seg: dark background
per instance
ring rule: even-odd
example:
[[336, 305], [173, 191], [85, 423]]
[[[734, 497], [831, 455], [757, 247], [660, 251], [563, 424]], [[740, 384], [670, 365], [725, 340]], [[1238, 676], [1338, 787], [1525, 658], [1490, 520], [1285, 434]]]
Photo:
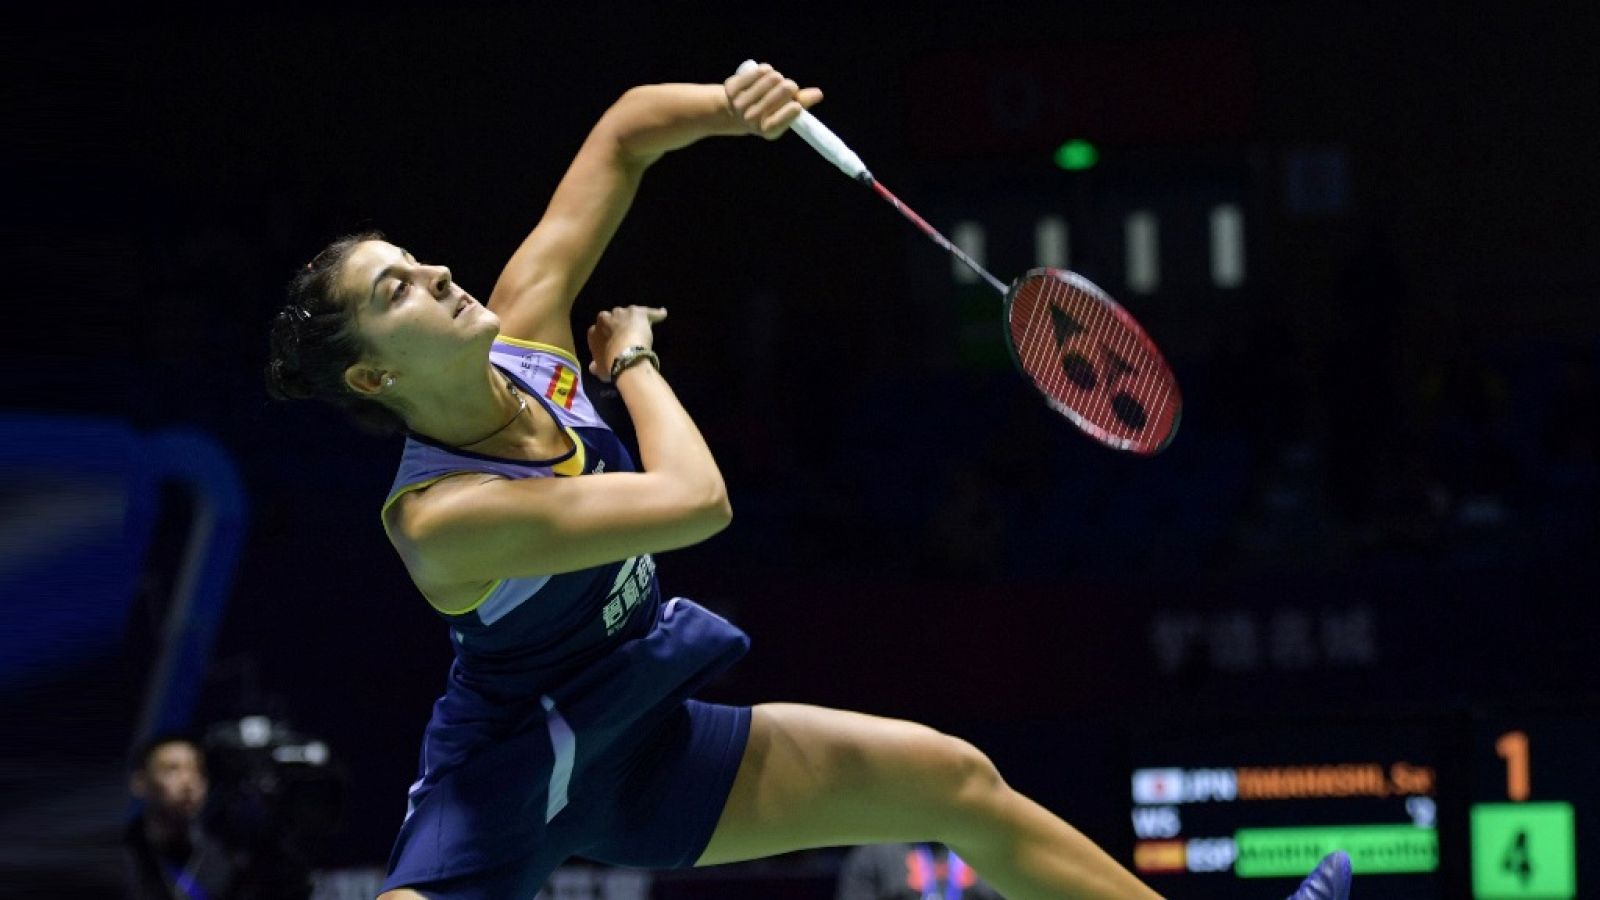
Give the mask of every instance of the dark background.
[[[122, 417], [140, 428], [201, 427], [236, 458], [253, 515], [198, 721], [267, 712], [330, 742], [348, 774], [348, 815], [321, 862], [339, 867], [383, 861], [414, 769], [416, 741], [450, 658], [445, 632], [409, 583], [376, 521], [399, 444], [359, 434], [329, 410], [271, 404], [261, 389], [266, 327], [292, 271], [336, 235], [374, 225], [484, 297], [593, 122], [626, 87], [658, 81], [719, 82], [752, 55], [828, 93], [818, 112], [886, 184], [940, 228], [975, 219], [989, 230], [988, 266], [1005, 281], [1032, 265], [1032, 221], [1053, 211], [1072, 225], [1072, 264], [1121, 299], [1167, 352], [1186, 390], [1183, 429], [1164, 455], [1141, 461], [1099, 448], [1042, 406], [1004, 360], [997, 302], [951, 283], [946, 256], [797, 140], [711, 139], [659, 161], [575, 312], [636, 301], [672, 309], [657, 342], [669, 376], [723, 463], [737, 516], [729, 532], [661, 559], [664, 589], [703, 600], [751, 632], [754, 652], [706, 696], [728, 702], [799, 700], [920, 718], [981, 743], [1015, 782], [1127, 858], [1126, 768], [1158, 732], [1181, 765], [1185, 729], [1327, 728], [1326, 761], [1340, 762], [1340, 738], [1424, 720], [1461, 796], [1484, 776], [1478, 724], [1538, 716], [1593, 724], [1600, 690], [1593, 664], [1600, 345], [1600, 115], [1599, 14], [1591, 4], [1050, 4], [728, 8], [636, 4], [338, 3], [307, 7], [190, 7], [101, 18], [44, 8], [13, 31], [10, 245], [16, 255], [5, 380], [8, 408]], [[174, 495], [134, 600], [127, 654], [85, 678], [142, 679], [187, 511]], [[1163, 285], [1141, 296], [1122, 283], [1121, 217], [1137, 208], [1162, 215]], [[1247, 280], [1226, 290], [1207, 281], [1205, 211], [1220, 201], [1244, 210]], [[1096, 142], [1102, 162], [1084, 174], [1056, 170], [1050, 153], [1072, 136]], [[1570, 799], [1597, 815], [1595, 776], [1577, 764], [1548, 778]]]

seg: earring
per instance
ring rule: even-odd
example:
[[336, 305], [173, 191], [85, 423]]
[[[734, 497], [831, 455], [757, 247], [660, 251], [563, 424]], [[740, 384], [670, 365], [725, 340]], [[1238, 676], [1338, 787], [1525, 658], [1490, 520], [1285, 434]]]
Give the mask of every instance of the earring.
[[385, 375], [383, 379], [383, 384], [385, 388], [392, 388], [395, 383], [394, 375], [390, 374], [391, 375]]

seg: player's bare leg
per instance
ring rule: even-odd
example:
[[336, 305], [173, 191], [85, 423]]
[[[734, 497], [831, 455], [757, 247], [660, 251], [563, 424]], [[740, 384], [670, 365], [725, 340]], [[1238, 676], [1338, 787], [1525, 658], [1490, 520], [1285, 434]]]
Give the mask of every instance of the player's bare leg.
[[946, 843], [1008, 898], [1154, 898], [1159, 896], [1070, 825], [1007, 785], [987, 757], [969, 743], [913, 723], [810, 706], [771, 704], [755, 707], [749, 745], [715, 833], [698, 864], [707, 865], [770, 856], [805, 848], [867, 843], [937, 841]]

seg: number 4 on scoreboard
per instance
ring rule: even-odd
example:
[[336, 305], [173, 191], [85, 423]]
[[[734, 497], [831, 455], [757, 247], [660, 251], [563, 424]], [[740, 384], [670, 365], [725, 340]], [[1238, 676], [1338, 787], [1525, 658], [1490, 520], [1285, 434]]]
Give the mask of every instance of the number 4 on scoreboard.
[[1566, 803], [1513, 803], [1509, 804], [1476, 804], [1471, 809], [1471, 830], [1473, 893], [1476, 900], [1518, 900], [1536, 898], [1540, 900], [1569, 900], [1576, 897], [1576, 854], [1573, 806]]
[[1528, 849], [1528, 832], [1523, 828], [1516, 832], [1511, 844], [1504, 854], [1501, 867], [1526, 886], [1533, 876], [1533, 870]]

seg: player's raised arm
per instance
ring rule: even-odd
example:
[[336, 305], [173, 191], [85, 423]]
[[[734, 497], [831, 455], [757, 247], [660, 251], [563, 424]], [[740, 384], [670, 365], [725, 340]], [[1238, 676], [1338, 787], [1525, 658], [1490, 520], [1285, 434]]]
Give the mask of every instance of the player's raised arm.
[[754, 134], [776, 139], [804, 109], [820, 101], [822, 94], [817, 88], [802, 89], [768, 65], [732, 76], [722, 84], [654, 84], [632, 88], [607, 110], [588, 135], [556, 189], [540, 221], [509, 260], [490, 295], [489, 307], [500, 317], [503, 335], [575, 350], [570, 321], [572, 305], [630, 207], [645, 169], [662, 155], [708, 136]]

